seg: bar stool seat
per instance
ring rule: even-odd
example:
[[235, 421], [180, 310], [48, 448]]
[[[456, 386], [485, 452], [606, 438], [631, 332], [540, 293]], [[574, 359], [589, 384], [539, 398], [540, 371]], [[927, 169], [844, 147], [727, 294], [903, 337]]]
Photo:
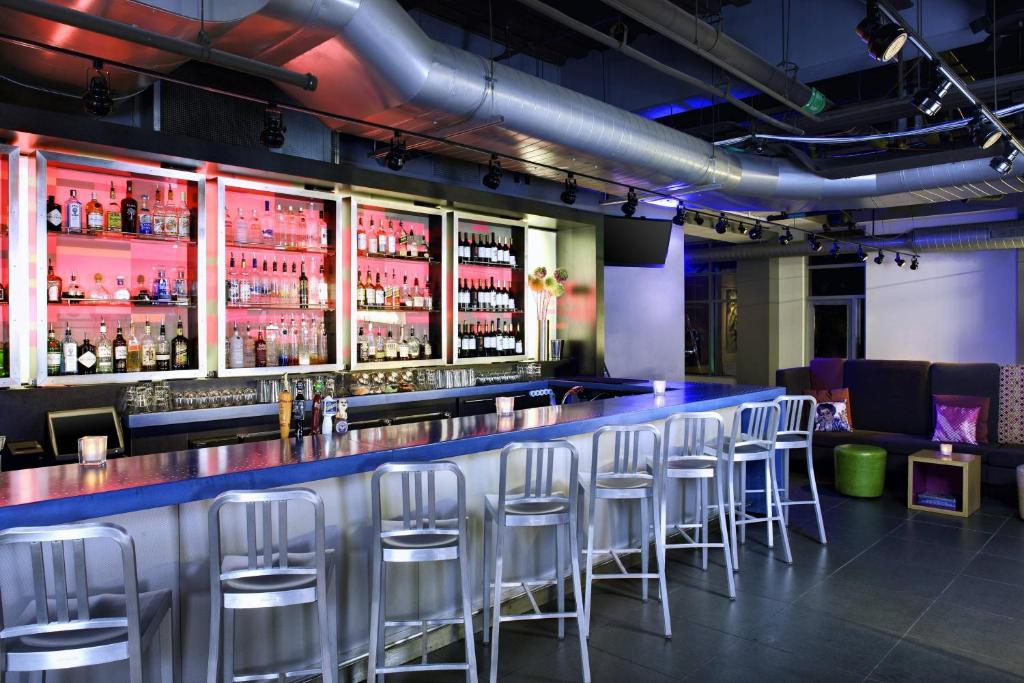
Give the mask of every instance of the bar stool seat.
[[[596, 489], [623, 490], [649, 490], [653, 484], [653, 478], [646, 475], [623, 476], [619, 475], [614, 475], [610, 476], [603, 473], [598, 476], [596, 483]], [[641, 491], [641, 496], [645, 497], [650, 494], [645, 491]]]
[[[548, 526], [555, 524], [568, 522], [569, 504], [566, 500], [559, 498], [548, 499], [544, 498], [525, 497], [521, 499], [509, 498], [505, 500], [506, 526]], [[498, 507], [498, 494], [487, 494], [484, 499], [489, 512], [496, 514]], [[552, 519], [556, 514], [560, 519]]]
[[[96, 647], [119, 640], [123, 642], [127, 637], [127, 626], [105, 629], [86, 629], [33, 634], [13, 639], [5, 647], [10, 652], [37, 652], [41, 650], [62, 650], [76, 648]], [[139, 593], [140, 628], [144, 634], [159, 626], [160, 622], [171, 607], [171, 590], [157, 590]], [[102, 594], [88, 597], [89, 613], [92, 619], [124, 617], [126, 611], [125, 595]], [[32, 599], [21, 612], [19, 623], [30, 623], [36, 616], [36, 602]], [[68, 598], [68, 609], [78, 614], [77, 598]], [[56, 599], [47, 599], [48, 613], [56, 613]]]
[[670, 477], [691, 478], [714, 478], [716, 467], [716, 461], [713, 457], [705, 460], [694, 457], [681, 457], [669, 459], [666, 464], [666, 475]]
[[422, 533], [399, 534], [382, 537], [382, 545], [386, 553], [387, 549], [403, 550], [456, 548], [459, 540], [457, 534], [428, 533], [423, 531]]
[[[312, 552], [287, 553], [287, 563], [279, 562], [280, 554], [275, 552], [272, 556], [271, 566], [285, 566], [298, 570], [306, 570], [308, 573], [282, 574], [261, 574], [248, 572], [248, 557], [244, 555], [227, 555], [223, 558], [221, 568], [222, 573], [239, 572], [238, 578], [227, 579], [224, 583], [224, 593], [238, 592], [242, 593], [265, 592], [281, 593], [294, 590], [315, 587], [316, 581], [315, 568], [316, 554]], [[333, 569], [333, 549], [325, 549], [325, 560], [328, 573]], [[303, 598], [301, 602], [309, 601]]]

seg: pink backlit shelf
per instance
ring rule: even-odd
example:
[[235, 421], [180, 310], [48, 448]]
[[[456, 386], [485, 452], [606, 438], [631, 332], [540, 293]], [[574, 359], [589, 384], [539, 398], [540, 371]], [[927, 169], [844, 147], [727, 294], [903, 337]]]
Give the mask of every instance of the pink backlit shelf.
[[[219, 377], [237, 377], [322, 372], [344, 369], [342, 329], [344, 295], [339, 274], [343, 272], [343, 238], [339, 210], [343, 196], [330, 192], [305, 189], [299, 186], [264, 182], [260, 180], [222, 177], [216, 179], [216, 239], [217, 281], [209, 293], [217, 302], [216, 366]], [[266, 367], [230, 367], [226, 340], [237, 322], [242, 335], [248, 323], [253, 338], [269, 326], [293, 325], [300, 330], [304, 319], [310, 330], [324, 326], [326, 358], [310, 357], [308, 364], [281, 366], [268, 362]], [[265, 278], [268, 282], [296, 283], [304, 268], [309, 282], [309, 297], [305, 306], [281, 291], [262, 293], [264, 263], [268, 264]], [[249, 284], [259, 283], [246, 300], [239, 294], [233, 302], [228, 290], [230, 266], [233, 258], [236, 265], [236, 280], [241, 280], [243, 254]], [[314, 232], [321, 210], [324, 214], [328, 243], [325, 247]], [[279, 230], [277, 208], [279, 204], [283, 215], [292, 217], [285, 232]], [[319, 301], [319, 285], [321, 265], [327, 288], [327, 301]], [[273, 236], [264, 236], [263, 229], [268, 204]], [[240, 208], [246, 221], [246, 231], [241, 231], [237, 222]], [[300, 208], [305, 227], [298, 229]], [[253, 229], [253, 210], [260, 229]], [[256, 275], [251, 271], [254, 261], [257, 266]]]
[[19, 151], [15, 147], [0, 145], [0, 284], [5, 290], [4, 300], [0, 305], [0, 344], [3, 348], [4, 356], [0, 365], [0, 387], [16, 386], [21, 383], [21, 364], [23, 351], [27, 349], [28, 331], [28, 293], [27, 242], [19, 198]]
[[[206, 303], [206, 190], [205, 177], [196, 173], [114, 158], [100, 158], [45, 151], [35, 152], [36, 177], [35, 216], [36, 253], [35, 340], [37, 385], [76, 385], [206, 377], [207, 371], [206, 340], [207, 336]], [[113, 341], [118, 323], [122, 324], [126, 337], [131, 323], [141, 338], [145, 321], [151, 324], [154, 338], [163, 323], [169, 339], [175, 336], [178, 319], [190, 343], [188, 369], [102, 374], [47, 375], [47, 327], [52, 324], [59, 340], [67, 323], [80, 344], [86, 331], [94, 345], [101, 318], [107, 325], [107, 336]], [[127, 182], [133, 183], [133, 196], [141, 211], [146, 194], [150, 211], [155, 208], [157, 191], [173, 190], [175, 203], [187, 206], [191, 225], [187, 235], [163, 235], [89, 230], [84, 213], [93, 192], [106, 213], [112, 184], [118, 201], [126, 195]], [[69, 289], [72, 272], [87, 298], [99, 275], [110, 299], [48, 302], [47, 291], [48, 265], [51, 261], [66, 293]], [[139, 289], [150, 290], [162, 269], [171, 289], [180, 272], [188, 299], [174, 303], [148, 303], [138, 300]], [[71, 189], [75, 189], [83, 206], [82, 232], [68, 232], [66, 206]], [[47, 230], [47, 196], [53, 195], [63, 214], [60, 232]], [[117, 278], [122, 277], [132, 299], [116, 300]]]

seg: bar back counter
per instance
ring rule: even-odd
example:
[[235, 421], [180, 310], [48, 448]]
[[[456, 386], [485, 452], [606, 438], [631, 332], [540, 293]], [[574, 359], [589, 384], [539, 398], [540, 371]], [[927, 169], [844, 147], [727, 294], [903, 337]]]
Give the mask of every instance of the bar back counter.
[[[483, 502], [485, 495], [498, 491], [498, 451], [509, 442], [566, 438], [579, 449], [581, 473], [590, 472], [592, 434], [603, 425], [649, 423], [657, 425], [674, 412], [716, 410], [730, 418], [735, 407], [743, 402], [772, 400], [782, 389], [680, 382], [662, 396], [644, 393], [566, 405], [521, 409], [510, 415], [485, 414], [351, 431], [341, 435], [322, 435], [168, 452], [110, 460], [104, 469], [87, 469], [75, 464], [0, 473], [0, 528], [90, 520], [114, 522], [126, 528], [135, 540], [141, 590], [172, 589], [182, 681], [204, 681], [209, 639], [209, 563], [208, 512], [211, 500], [223, 491], [296, 486], [311, 488], [324, 499], [327, 525], [327, 546], [339, 553], [336, 600], [341, 665], [354, 667], [361, 677], [368, 640], [369, 550], [371, 541], [370, 474], [380, 463], [452, 460], [465, 471], [474, 611], [481, 608]], [[236, 670], [316, 658], [317, 630], [313, 613], [296, 607], [276, 611], [260, 610], [236, 624]], [[398, 569], [389, 579], [389, 612], [399, 615], [451, 615], [459, 600], [454, 563], [439, 563], [419, 571]], [[527, 578], [550, 577], [553, 571], [553, 533], [521, 531], [506, 555], [507, 576]], [[222, 547], [245, 549], [245, 518], [241, 514], [222, 518]], [[51, 674], [50, 681], [114, 681], [121, 670], [109, 665], [69, 674]], [[32, 593], [32, 576], [10, 567], [4, 599], [26, 601]], [[115, 557], [88, 556], [89, 575], [97, 580], [113, 571]], [[599, 509], [597, 529], [616, 528], [624, 537], [602, 541], [624, 542], [628, 521], [604, 519]], [[389, 634], [389, 647], [419, 648], [415, 633]], [[451, 627], [440, 627], [429, 636], [431, 649], [454, 638]], [[385, 492], [384, 509], [400, 510], [400, 491]], [[436, 494], [440, 510], [454, 501], [454, 493], [440, 487]], [[289, 527], [303, 528], [309, 521], [289, 518]], [[504, 600], [523, 599], [513, 591]], [[556, 480], [565, 483], [565, 474], [555, 473]], [[585, 386], [601, 388], [600, 380]], [[146, 670], [159, 671], [154, 661]]]

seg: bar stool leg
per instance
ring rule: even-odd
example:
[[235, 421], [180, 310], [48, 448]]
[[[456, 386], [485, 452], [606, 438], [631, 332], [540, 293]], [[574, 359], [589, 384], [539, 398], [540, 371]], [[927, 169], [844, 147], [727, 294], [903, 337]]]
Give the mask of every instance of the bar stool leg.
[[[747, 492], [746, 477], [747, 471], [746, 462], [739, 463], [740, 477], [741, 516], [741, 519], [745, 520], [747, 515], [746, 511], [747, 505]], [[739, 530], [739, 544], [745, 544], [745, 536], [746, 524], [741, 524]]]
[[502, 518], [499, 514], [495, 531], [495, 549], [493, 599], [493, 615], [492, 619], [491, 650], [490, 683], [497, 683], [499, 652], [500, 620], [501, 616], [501, 598], [503, 574], [503, 544], [506, 533]]
[[[774, 548], [774, 542], [772, 520], [775, 514], [773, 511], [772, 500], [773, 492], [768, 485], [769, 480], [774, 470], [775, 453], [772, 452], [764, 465], [765, 487], [764, 493], [767, 524], [767, 544], [769, 548]], [[782, 507], [780, 505], [777, 511], [780, 521], [782, 518]], [[778, 491], [777, 482], [772, 481], [776, 495]]]
[[[651, 523], [647, 500], [640, 499], [641, 521], [640, 545], [641, 553], [641, 573], [646, 575], [649, 571], [649, 553], [650, 525]], [[642, 600], [645, 604], [649, 598], [649, 591], [648, 580], [645, 576], [641, 578], [642, 596]]]
[[586, 583], [585, 615], [584, 618], [585, 623], [584, 628], [589, 638], [589, 628], [591, 615], [592, 597], [593, 572], [594, 556], [594, 546], [596, 503], [596, 496], [591, 495], [588, 504], [587, 522]]
[[786, 448], [783, 452], [783, 470], [782, 474], [783, 480], [783, 485], [779, 495], [785, 504], [783, 508], [785, 523], [788, 527], [789, 521], [789, 511], [790, 505], [788, 504], [791, 499], [789, 494], [790, 492], [790, 450]]
[[[576, 605], [576, 617], [580, 641], [583, 683], [591, 683], [591, 678], [587, 640], [589, 636], [589, 627], [584, 616], [584, 605], [581, 592], [581, 576], [580, 572], [578, 539], [573, 530], [577, 528], [577, 522], [575, 510], [570, 512], [569, 534], [570, 550], [572, 565], [572, 574], [574, 597]], [[496, 673], [496, 669], [492, 671], [492, 676]], [[496, 682], [492, 677], [492, 683]]]
[[[460, 587], [465, 635], [464, 639], [466, 650], [466, 660], [468, 664], [466, 679], [468, 683], [477, 683], [477, 670], [475, 652], [475, 642], [471, 601], [468, 556], [468, 545], [465, 533], [460, 536], [459, 559]], [[486, 623], [483, 628], [486, 630]]]
[[218, 679], [220, 650], [221, 650], [221, 637], [222, 609], [221, 598], [219, 594], [211, 594], [211, 603], [210, 610], [211, 616], [209, 649], [208, 654], [207, 683], [217, 683]]
[[485, 516], [483, 528], [483, 556], [482, 589], [482, 641], [485, 646], [490, 642], [490, 602], [491, 598], [492, 546], [492, 527], [493, 519], [485, 504]]
[[700, 536], [703, 545], [702, 550], [702, 568], [705, 572], [708, 567], [709, 520], [709, 511], [708, 480], [705, 478], [699, 480], [700, 500], [700, 506], [699, 511], [701, 522]]
[[224, 630], [223, 663], [223, 671], [224, 681], [231, 683], [234, 677], [234, 610], [230, 609], [225, 609], [223, 618]]
[[327, 583], [325, 579], [317, 579], [317, 596], [316, 605], [321, 659], [322, 683], [336, 683], [338, 669], [335, 660], [337, 649], [332, 633], [332, 621], [329, 614]]
[[823, 522], [823, 518], [813, 465], [813, 455], [811, 449], [807, 448], [807, 468], [815, 510], [820, 543], [827, 544], [827, 538]]
[[[720, 531], [722, 538], [722, 545], [730, 599], [736, 599], [733, 559], [733, 553], [735, 553], [735, 530], [731, 536], [727, 528], [725, 511], [723, 507], [722, 477], [716, 476], [716, 498], [718, 506]], [[731, 474], [730, 476], [730, 511], [732, 501]]]
[[175, 664], [176, 660], [175, 655], [175, 640], [174, 635], [175, 629], [173, 623], [173, 608], [164, 617], [161, 623], [159, 637], [159, 655], [161, 670], [161, 681], [164, 683], [175, 683]]
[[[560, 613], [565, 611], [564, 560], [565, 545], [564, 538], [566, 531], [561, 525], [555, 527], [556, 566], [554, 576], [557, 595], [557, 608]], [[564, 639], [565, 631], [565, 618], [558, 618], [558, 639]]]
[[664, 520], [664, 507], [656, 495], [651, 497], [650, 502], [656, 537], [655, 538], [656, 559], [659, 570], [659, 595], [662, 607], [666, 639], [672, 637], [671, 626], [668, 603], [665, 537], [666, 532]]
[[373, 557], [371, 571], [371, 594], [370, 598], [371, 622], [369, 637], [366, 683], [376, 683], [376, 670], [379, 663], [378, 659], [379, 655], [381, 634], [384, 616], [382, 612], [382, 593], [383, 563], [379, 543], [375, 540], [373, 548]]
[[[792, 564], [792, 558], [786, 525], [783, 518], [781, 501], [777, 481], [777, 471], [774, 455], [769, 458], [769, 472], [772, 491], [778, 511], [779, 511], [778, 520], [780, 528], [780, 535], [783, 547], [784, 555], [784, 559], [787, 564]], [[770, 518], [768, 522], [769, 529], [771, 529], [772, 520]]]
[[738, 557], [737, 536], [736, 513], [735, 492], [735, 486], [734, 477], [736, 468], [735, 463], [728, 463], [728, 492], [729, 514], [729, 538], [731, 545], [731, 550], [733, 571], [738, 571]]

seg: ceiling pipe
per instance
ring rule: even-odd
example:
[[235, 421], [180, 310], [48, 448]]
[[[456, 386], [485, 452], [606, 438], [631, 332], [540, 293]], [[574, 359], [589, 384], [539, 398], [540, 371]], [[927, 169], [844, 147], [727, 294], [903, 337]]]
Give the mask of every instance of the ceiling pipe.
[[[1016, 220], [987, 225], [969, 224], [917, 229], [895, 236], [861, 238], [856, 240], [869, 250], [899, 251], [905, 253], [914, 253], [1024, 249], [1024, 220]], [[787, 246], [767, 243], [703, 249], [690, 249], [686, 257], [693, 262], [706, 262], [741, 261], [806, 255], [808, 250], [800, 248], [804, 242], [794, 242]], [[856, 253], [856, 245], [849, 243], [840, 243], [840, 254]], [[818, 238], [825, 243], [826, 249], [831, 245], [827, 235], [818, 233]]]
[[0, 6], [22, 13], [163, 51], [232, 70], [300, 88], [307, 91], [316, 91], [318, 81], [312, 73], [300, 73], [200, 44], [161, 34], [94, 14], [90, 14], [41, 0], [0, 0]]
[[618, 51], [634, 60], [659, 72], [711, 95], [723, 99], [749, 115], [763, 122], [796, 135], [803, 135], [802, 130], [768, 115], [730, 94], [727, 89], [720, 89], [708, 84], [701, 80], [669, 66], [630, 46], [585, 24], [538, 0], [517, 0], [522, 4], [543, 15], [607, 47]]
[[602, 0], [602, 2], [724, 70], [805, 117], [817, 120], [817, 115], [831, 104], [821, 92], [793, 78], [746, 47], [695, 16], [666, 0]]

